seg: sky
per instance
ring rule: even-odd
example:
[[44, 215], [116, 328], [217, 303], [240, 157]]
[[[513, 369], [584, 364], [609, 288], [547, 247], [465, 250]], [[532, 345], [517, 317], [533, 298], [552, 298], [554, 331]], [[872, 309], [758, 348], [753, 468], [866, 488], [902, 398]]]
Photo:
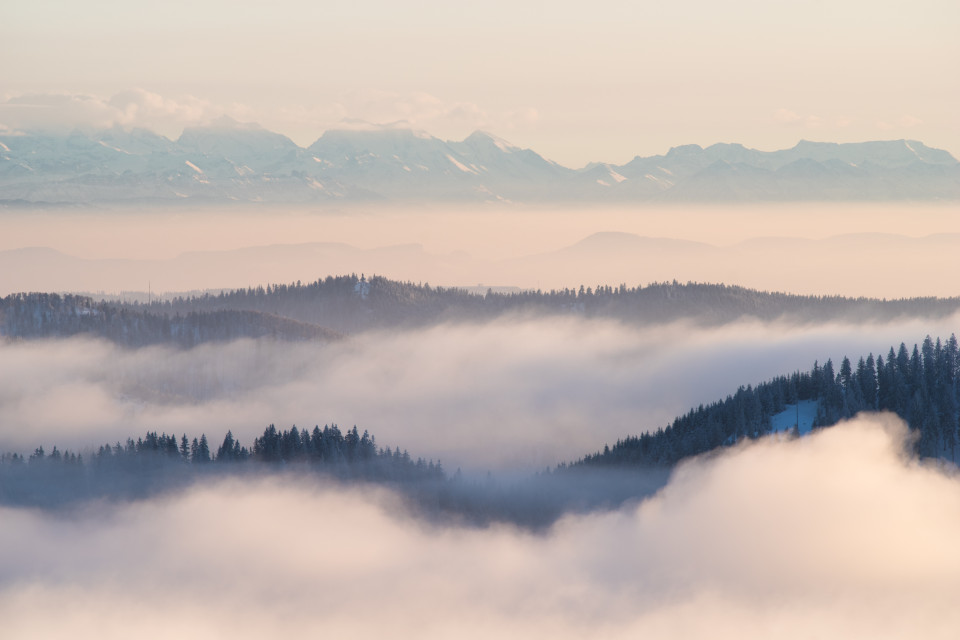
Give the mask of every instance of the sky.
[[445, 139], [461, 139], [476, 129], [485, 129], [565, 165], [578, 168], [592, 161], [619, 163], [688, 143], [738, 142], [764, 150], [791, 147], [800, 139], [840, 142], [908, 138], [960, 154], [960, 80], [954, 69], [960, 54], [960, 5], [951, 0], [767, 2], [757, 0], [652, 2], [391, 2], [384, 0], [319, 3], [291, 0], [263, 3], [202, 0], [155, 3], [40, 0], [4, 3], [0, 10], [0, 129], [142, 126], [176, 138], [184, 126], [206, 123], [224, 114], [283, 133], [305, 147], [329, 129], [368, 123], [411, 126]]

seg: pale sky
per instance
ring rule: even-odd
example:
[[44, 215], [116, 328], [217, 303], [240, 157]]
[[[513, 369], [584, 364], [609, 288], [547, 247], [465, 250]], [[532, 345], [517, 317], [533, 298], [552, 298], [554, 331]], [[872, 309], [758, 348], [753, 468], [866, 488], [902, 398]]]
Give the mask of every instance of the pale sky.
[[37, 0], [4, 2], [0, 10], [0, 127], [144, 126], [175, 138], [184, 126], [204, 123], [223, 114], [282, 133], [304, 146], [349, 119], [378, 123], [402, 122], [445, 139], [461, 139], [480, 127], [572, 168], [594, 161], [624, 163], [636, 155], [654, 155], [678, 144], [732, 142], [767, 150], [793, 146], [799, 139], [845, 141], [910, 138], [960, 154], [960, 4], [956, 0], [772, 2], [768, 0], [641, 2], [525, 2], [494, 0], [482, 2], [355, 0], [351, 2], [176, 0], [161, 3], [108, 0]]

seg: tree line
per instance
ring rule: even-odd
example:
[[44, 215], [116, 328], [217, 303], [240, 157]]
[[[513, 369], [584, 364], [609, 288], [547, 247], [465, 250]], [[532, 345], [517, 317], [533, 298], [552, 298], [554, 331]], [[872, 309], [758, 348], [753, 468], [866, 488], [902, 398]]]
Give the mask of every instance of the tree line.
[[145, 308], [94, 300], [88, 296], [50, 293], [16, 293], [0, 299], [0, 336], [12, 339], [33, 339], [87, 335], [103, 338], [124, 346], [137, 347], [164, 344], [188, 348], [207, 342], [266, 337], [299, 341], [316, 340], [327, 341], [341, 338], [340, 334], [329, 329], [268, 313], [246, 310], [230, 310], [192, 311], [168, 314], [152, 312]]
[[[147, 306], [137, 302], [129, 306], [167, 314], [222, 310], [244, 310], [266, 312], [344, 332], [374, 329], [423, 326], [440, 322], [487, 320], [509, 314], [562, 315], [608, 318], [643, 324], [668, 322], [682, 318], [705, 324], [719, 324], [747, 317], [768, 320], [784, 318], [802, 322], [887, 320], [898, 317], [945, 317], [960, 310], [960, 298], [939, 298], [929, 297], [889, 300], [835, 296], [813, 296], [761, 291], [722, 284], [664, 282], [638, 286], [600, 284], [575, 288], [505, 292], [489, 291], [479, 296], [457, 287], [441, 287], [353, 274], [321, 278], [309, 283], [277, 284], [155, 301]], [[361, 284], [366, 293], [358, 295]]]
[[745, 438], [756, 439], [771, 432], [773, 416], [799, 401], [812, 400], [818, 404], [814, 428], [831, 426], [862, 411], [890, 411], [901, 417], [918, 436], [915, 441], [916, 453], [922, 457], [942, 457], [956, 462], [960, 439], [960, 361], [957, 338], [953, 335], [945, 342], [927, 336], [920, 346], [915, 344], [911, 352], [902, 342], [897, 350], [891, 347], [886, 357], [869, 355], [854, 364], [845, 356], [837, 371], [830, 359], [823, 366], [816, 362], [811, 370], [778, 377], [755, 386], [743, 386], [722, 400], [692, 409], [665, 427], [636, 436], [625, 437], [597, 452], [585, 456], [569, 466], [626, 465], [653, 466], [672, 466], [682, 459], [734, 444]]
[[158, 491], [185, 485], [197, 477], [210, 474], [300, 469], [322, 472], [343, 479], [406, 483], [439, 480], [446, 477], [441, 463], [412, 457], [404, 450], [378, 447], [374, 438], [366, 430], [361, 434], [356, 426], [343, 432], [336, 424], [300, 430], [295, 426], [288, 430], [279, 430], [272, 424], [247, 448], [229, 431], [214, 452], [205, 434], [193, 438], [149, 432], [135, 441], [129, 437], [125, 443], [105, 444], [85, 453], [53, 448], [48, 452], [40, 445], [29, 455], [6, 453], [0, 455], [0, 503], [44, 505], [50, 506], [98, 497], [132, 498], [148, 496]]
[[833, 296], [808, 296], [762, 291], [719, 284], [665, 282], [633, 287], [599, 285], [541, 291], [488, 292], [480, 296], [456, 287], [433, 287], [428, 283], [411, 283], [353, 274], [322, 278], [310, 283], [277, 284], [140, 303], [109, 302], [79, 295], [48, 293], [15, 293], [0, 299], [0, 335], [17, 340], [92, 334], [132, 348], [163, 343], [187, 348], [206, 342], [247, 338], [272, 337], [288, 340], [334, 340], [345, 334], [371, 329], [420, 327], [443, 322], [484, 321], [508, 315], [607, 318], [635, 324], [658, 324], [684, 319], [703, 324], [721, 324], [747, 317], [767, 321], [781, 318], [798, 322], [886, 320], [898, 317], [944, 317], [960, 311], [960, 298], [919, 298], [887, 300]]

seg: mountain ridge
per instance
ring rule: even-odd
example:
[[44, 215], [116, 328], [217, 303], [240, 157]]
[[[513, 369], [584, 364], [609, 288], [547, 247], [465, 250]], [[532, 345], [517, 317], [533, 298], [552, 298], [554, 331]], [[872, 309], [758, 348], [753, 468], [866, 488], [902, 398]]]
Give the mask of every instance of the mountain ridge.
[[680, 202], [960, 200], [960, 163], [949, 152], [907, 139], [850, 143], [800, 141], [789, 149], [761, 151], [736, 143], [675, 145], [662, 155], [635, 158], [622, 165], [598, 162], [573, 170], [479, 129], [460, 141], [444, 140], [414, 129], [329, 130], [308, 147], [300, 147], [287, 137], [255, 125], [219, 121], [209, 126], [187, 128], [175, 141], [142, 129], [76, 130], [66, 135], [26, 133], [0, 135], [0, 204], [93, 204], [111, 202], [330, 202], [359, 200], [408, 202], [427, 201], [470, 202]]

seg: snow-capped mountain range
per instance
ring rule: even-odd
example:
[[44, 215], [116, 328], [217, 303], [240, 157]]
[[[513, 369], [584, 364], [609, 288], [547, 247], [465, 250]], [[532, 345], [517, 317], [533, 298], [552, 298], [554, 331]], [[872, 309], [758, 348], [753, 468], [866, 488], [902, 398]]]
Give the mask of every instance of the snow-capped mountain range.
[[960, 200], [960, 164], [950, 153], [908, 140], [840, 144], [802, 141], [792, 148], [767, 153], [736, 144], [688, 145], [671, 148], [665, 155], [638, 157], [621, 166], [597, 162], [575, 171], [479, 130], [462, 141], [446, 141], [411, 129], [331, 130], [305, 149], [284, 136], [253, 125], [222, 121], [206, 127], [189, 128], [175, 141], [142, 129], [114, 129], [58, 135], [39, 133], [0, 134], [0, 204], [78, 204], [136, 202], [309, 202], [355, 200], [480, 202], [485, 201], [545, 202], [800, 201]]

